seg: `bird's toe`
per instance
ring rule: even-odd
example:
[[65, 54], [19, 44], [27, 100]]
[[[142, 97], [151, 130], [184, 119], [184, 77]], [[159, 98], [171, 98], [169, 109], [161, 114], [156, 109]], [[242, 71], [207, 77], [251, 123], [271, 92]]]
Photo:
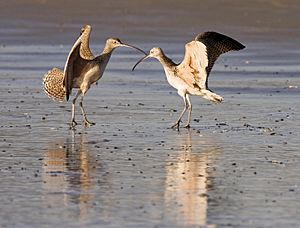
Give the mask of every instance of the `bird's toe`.
[[96, 124], [97, 123], [95, 123], [85, 120], [84, 122], [84, 126], [87, 127], [89, 127]]
[[183, 127], [189, 129], [190, 128], [190, 124], [188, 124]]
[[179, 128], [180, 124], [181, 123], [177, 122], [175, 124], [170, 127], [173, 129], [175, 129], [179, 131]]

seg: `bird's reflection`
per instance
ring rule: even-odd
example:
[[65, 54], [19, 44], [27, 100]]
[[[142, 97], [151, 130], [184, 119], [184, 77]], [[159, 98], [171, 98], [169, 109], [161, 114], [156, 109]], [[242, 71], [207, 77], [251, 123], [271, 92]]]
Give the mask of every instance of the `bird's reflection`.
[[[171, 158], [171, 162], [166, 171], [165, 196], [166, 207], [170, 209], [167, 213], [172, 213], [177, 224], [185, 224], [209, 227], [214, 227], [214, 225], [207, 224], [208, 198], [208, 188], [209, 174], [208, 169], [209, 165], [213, 163], [215, 158], [220, 152], [220, 147], [213, 143], [206, 137], [201, 137], [195, 133], [188, 131], [187, 133], [179, 134], [177, 142], [181, 145], [176, 145], [182, 149]], [[194, 139], [192, 138], [192, 134], [194, 134]]]
[[75, 135], [75, 131], [71, 131], [69, 136], [65, 139], [58, 139], [54, 142], [49, 144], [47, 151], [45, 152], [43, 170], [43, 186], [46, 191], [45, 196], [45, 202], [48, 207], [57, 208], [58, 210], [67, 207], [72, 207], [72, 205], [78, 205], [78, 208], [74, 212], [74, 216], [78, 217], [83, 220], [87, 218], [89, 209], [92, 203], [92, 196], [90, 193], [92, 184], [91, 181], [91, 170], [95, 165], [93, 164], [94, 160], [89, 156], [89, 145], [86, 140], [87, 135], [85, 134]]

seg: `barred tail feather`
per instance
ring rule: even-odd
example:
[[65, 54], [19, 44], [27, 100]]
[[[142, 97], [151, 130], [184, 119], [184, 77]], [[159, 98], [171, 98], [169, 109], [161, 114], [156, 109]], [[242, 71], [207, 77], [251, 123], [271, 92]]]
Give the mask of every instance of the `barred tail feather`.
[[208, 90], [202, 89], [202, 91], [201, 89], [197, 95], [201, 96], [206, 99], [216, 103], [221, 103], [223, 101], [223, 97], [219, 96], [219, 95]]
[[48, 71], [48, 73], [44, 75], [43, 82], [43, 87], [44, 91], [48, 96], [49, 97], [54, 99], [54, 100], [62, 102], [64, 99], [66, 95], [65, 89], [63, 85], [64, 75], [63, 71], [57, 68], [53, 68], [52, 70]]

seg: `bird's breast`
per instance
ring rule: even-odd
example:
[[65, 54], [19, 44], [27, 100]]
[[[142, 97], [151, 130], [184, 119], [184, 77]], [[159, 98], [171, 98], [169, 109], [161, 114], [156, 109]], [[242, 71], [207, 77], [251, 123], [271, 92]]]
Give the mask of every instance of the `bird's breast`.
[[92, 84], [96, 82], [102, 77], [103, 71], [101, 71], [101, 69], [98, 65], [94, 65], [94, 66], [91, 67], [91, 66], [85, 68], [82, 72], [82, 76], [83, 82], [88, 84]]
[[181, 79], [176, 75], [176, 71], [165, 70], [165, 72], [167, 79], [168, 83], [173, 87], [178, 90], [183, 89], [181, 88], [186, 86], [185, 85]]

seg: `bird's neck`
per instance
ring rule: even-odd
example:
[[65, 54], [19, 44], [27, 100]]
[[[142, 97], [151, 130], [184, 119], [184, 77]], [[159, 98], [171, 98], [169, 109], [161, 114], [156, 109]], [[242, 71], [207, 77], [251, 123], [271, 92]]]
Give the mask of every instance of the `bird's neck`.
[[101, 62], [104, 61], [105, 63], [105, 67], [108, 62], [111, 56], [114, 49], [107, 45], [105, 45], [105, 46], [100, 56], [99, 55]]
[[111, 55], [114, 49], [115, 48], [113, 48], [109, 45], [105, 45], [104, 50], [103, 48], [102, 54], [107, 54]]
[[160, 61], [159, 62], [163, 65], [163, 67], [168, 69], [171, 68], [175, 67], [177, 65], [174, 62], [163, 53], [161, 55], [156, 58]]

